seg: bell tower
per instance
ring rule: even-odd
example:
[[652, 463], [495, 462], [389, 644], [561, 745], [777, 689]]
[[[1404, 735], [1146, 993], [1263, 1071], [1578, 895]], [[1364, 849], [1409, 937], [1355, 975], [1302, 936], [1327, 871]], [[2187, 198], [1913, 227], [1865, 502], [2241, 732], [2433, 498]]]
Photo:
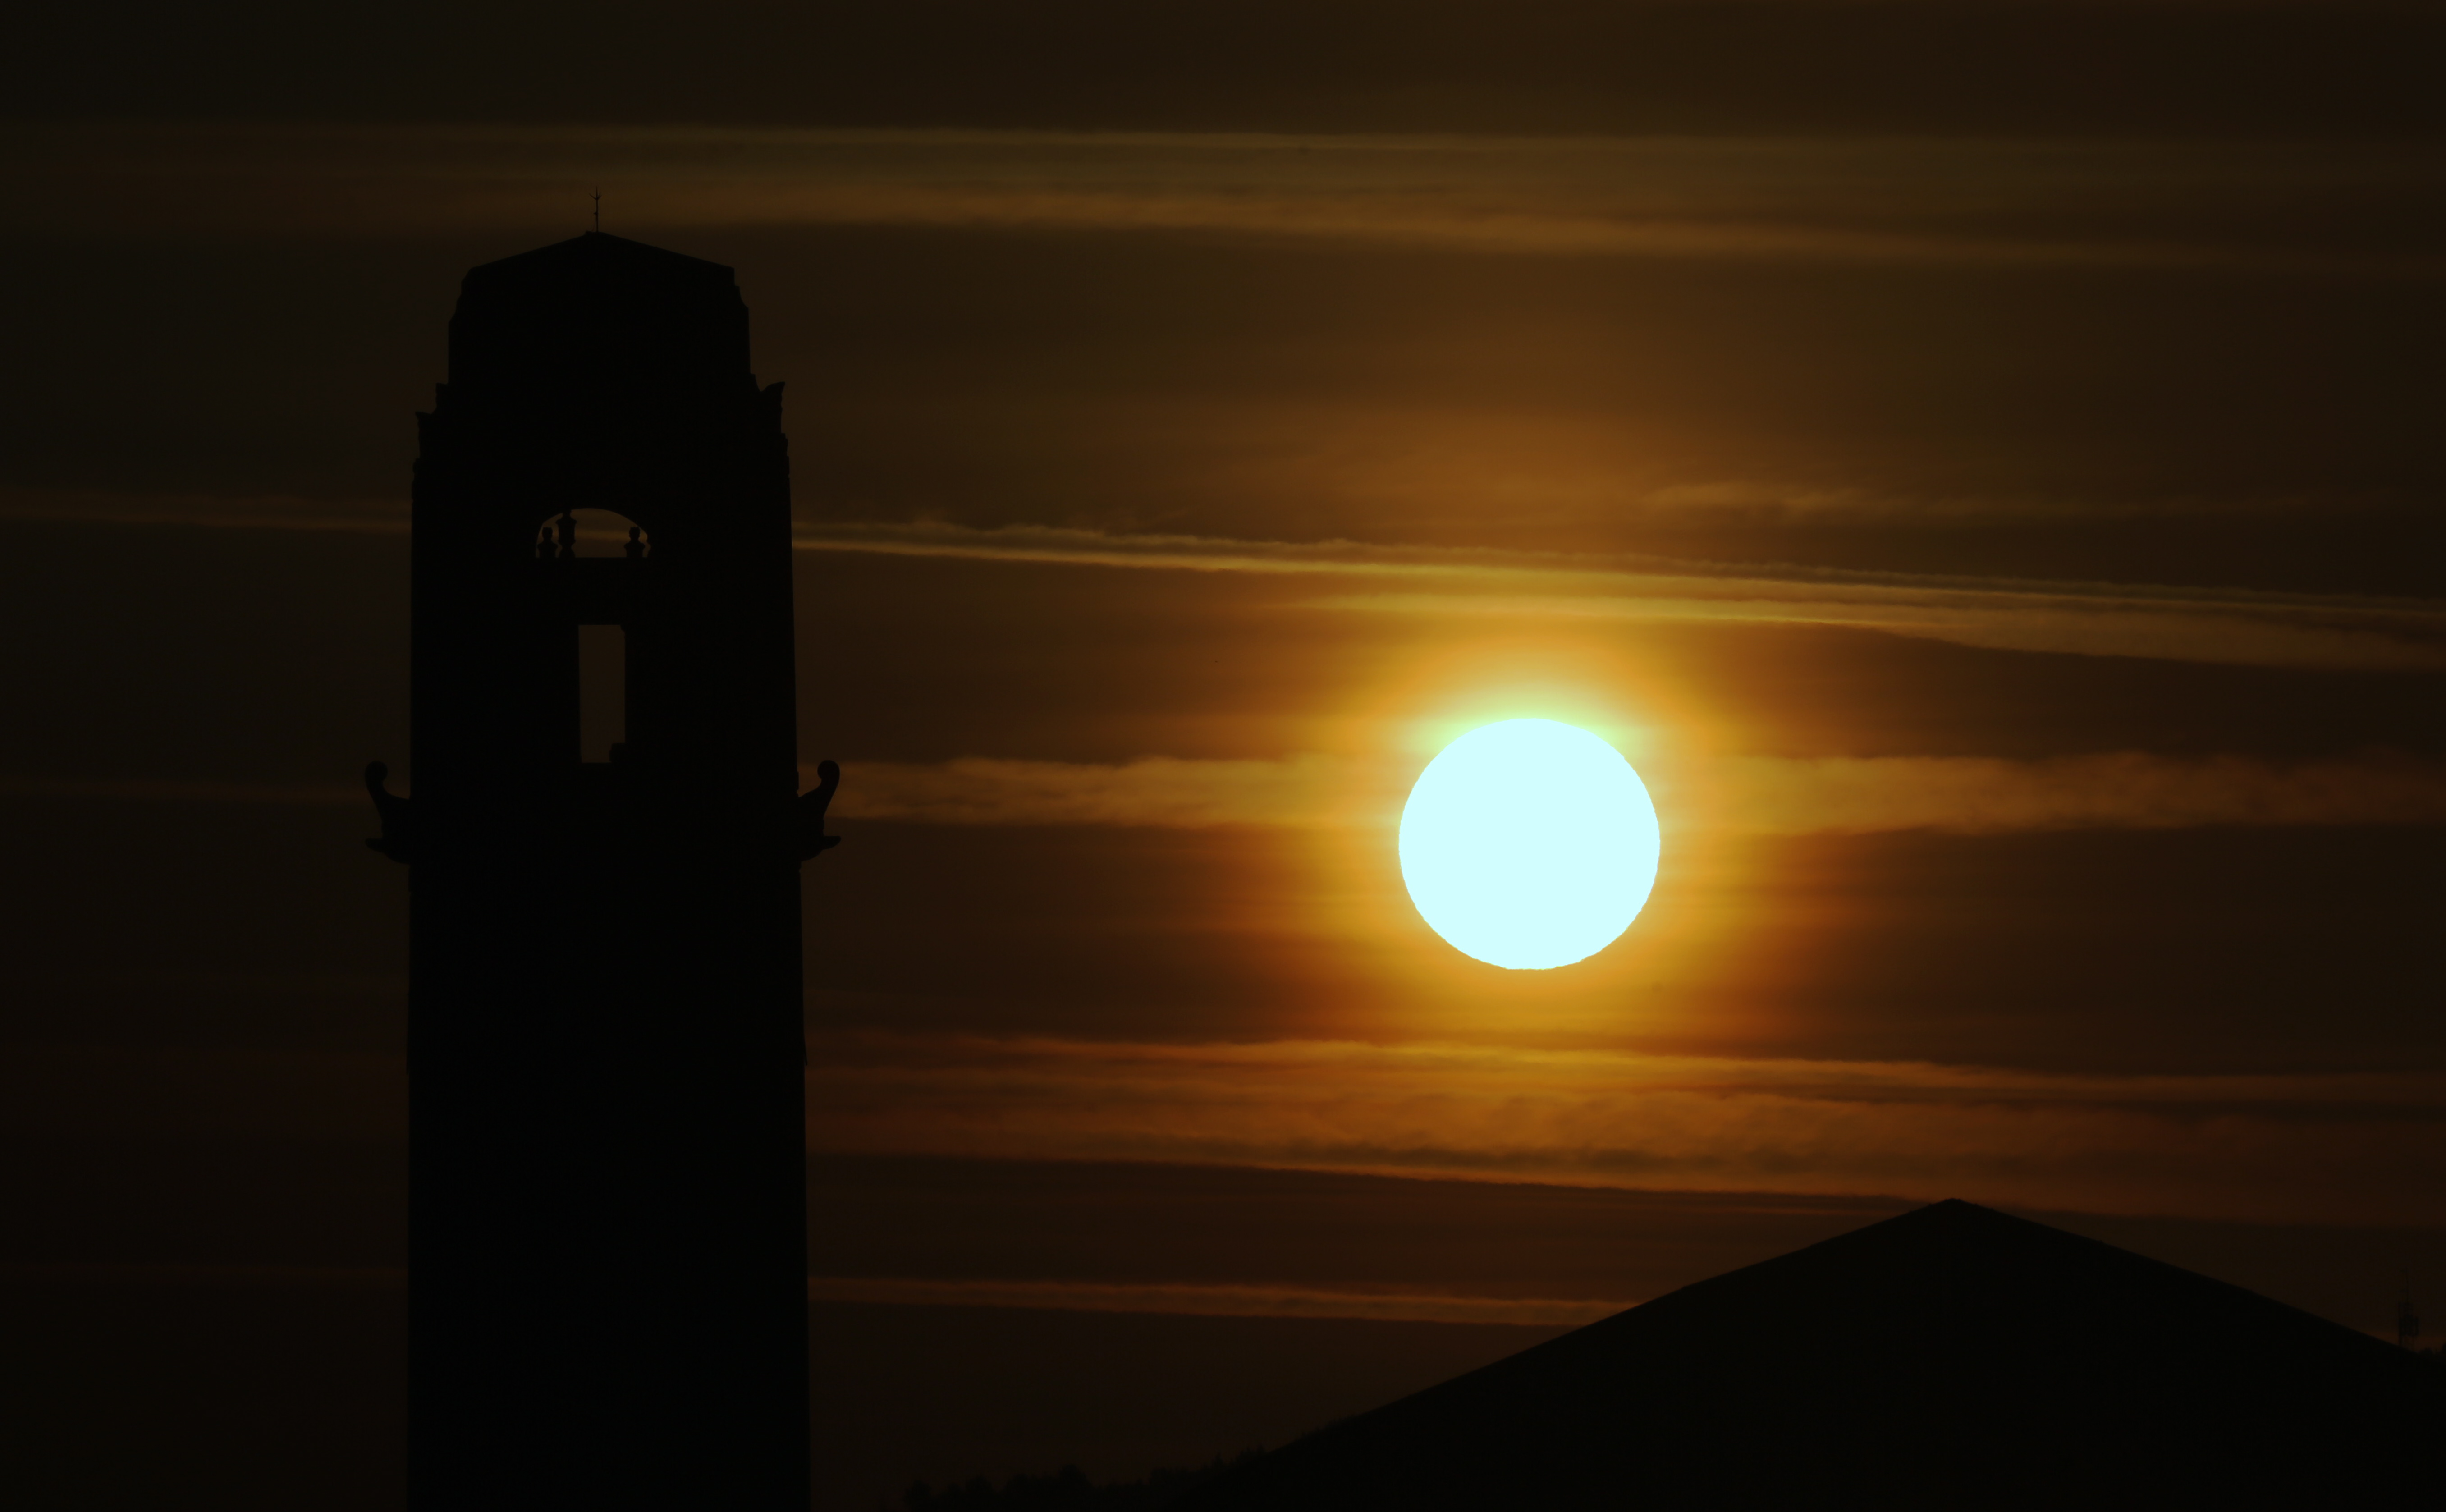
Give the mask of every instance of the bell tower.
[[[802, 801], [798, 794], [789, 490], [779, 384], [760, 388], [749, 368], [747, 313], [730, 269], [596, 232], [470, 271], [450, 327], [449, 378], [422, 424], [412, 533], [412, 800], [393, 797], [368, 769], [386, 832], [374, 847], [411, 866], [410, 1505], [419, 1512], [804, 1511], [809, 1497], [800, 864], [818, 852], [835, 770]], [[581, 643], [610, 655], [581, 679]]]

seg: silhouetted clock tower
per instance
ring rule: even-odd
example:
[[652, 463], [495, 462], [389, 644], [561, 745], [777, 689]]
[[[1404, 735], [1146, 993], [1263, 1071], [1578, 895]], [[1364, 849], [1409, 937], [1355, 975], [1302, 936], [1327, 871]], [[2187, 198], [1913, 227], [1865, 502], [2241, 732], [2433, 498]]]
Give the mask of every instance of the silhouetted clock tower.
[[470, 272], [450, 328], [449, 379], [421, 425], [412, 541], [412, 800], [388, 795], [379, 766], [367, 772], [386, 823], [378, 849], [411, 865], [411, 1505], [419, 1512], [803, 1511], [809, 1502], [800, 864], [818, 851], [834, 775], [799, 798], [787, 459], [779, 384], [760, 389], [749, 367], [747, 314], [730, 269], [594, 232]]

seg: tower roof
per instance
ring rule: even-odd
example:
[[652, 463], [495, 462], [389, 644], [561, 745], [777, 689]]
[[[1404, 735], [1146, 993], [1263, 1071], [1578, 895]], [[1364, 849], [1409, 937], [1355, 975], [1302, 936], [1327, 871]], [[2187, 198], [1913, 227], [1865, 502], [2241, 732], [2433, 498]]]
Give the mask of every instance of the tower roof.
[[1960, 1201], [1947, 1201], [1692, 1286], [1304, 1439], [1227, 1478], [1187, 1504], [1197, 1511], [1617, 1505], [1654, 1507], [2211, 1505], [2376, 1505], [2418, 1485], [2446, 1443], [2446, 1367], [2251, 1293], [2058, 1230]]
[[554, 282], [573, 276], [607, 276], [680, 285], [693, 282], [722, 289], [735, 286], [734, 271], [726, 266], [595, 230], [569, 239], [477, 266], [468, 275], [468, 281], [499, 279]]
[[450, 384], [462, 399], [496, 395], [549, 393], [594, 406], [629, 399], [667, 402], [690, 392], [729, 397], [750, 384], [745, 311], [732, 268], [595, 231], [573, 238], [480, 266], [468, 273], [451, 326]]

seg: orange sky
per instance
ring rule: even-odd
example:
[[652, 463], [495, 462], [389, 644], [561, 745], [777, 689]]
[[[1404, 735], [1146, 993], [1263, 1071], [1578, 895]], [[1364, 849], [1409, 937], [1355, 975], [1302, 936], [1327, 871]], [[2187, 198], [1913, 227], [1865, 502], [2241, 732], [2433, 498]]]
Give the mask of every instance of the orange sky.
[[[1550, 6], [1487, 56], [1430, 27], [1370, 65], [1324, 45], [1379, 33], [1361, 7], [1316, 9], [1317, 55], [1232, 74], [1240, 33], [1151, 63], [1079, 5], [1011, 46], [1064, 59], [1033, 92], [997, 74], [977, 16], [931, 76], [891, 23], [866, 22], [879, 74], [816, 98], [762, 62], [652, 69], [635, 44], [587, 43], [610, 80], [600, 109], [462, 62], [421, 106], [405, 51], [369, 51], [354, 103], [310, 78], [254, 108], [163, 74], [170, 22], [88, 110], [20, 91], [36, 120], [3, 125], [11, 443], [0, 455], [0, 811], [14, 861], [0, 978], [0, 1105], [18, 1204], [41, 1219], [0, 1261], [127, 1322], [112, 1357], [204, 1400], [217, 1377], [179, 1323], [359, 1340], [352, 1453], [293, 1483], [297, 1504], [396, 1497], [378, 1369], [401, 1251], [403, 880], [362, 848], [361, 762], [405, 763], [405, 474], [465, 267], [577, 232], [598, 182], [609, 230], [738, 267], [762, 381], [784, 380], [796, 477], [803, 757], [840, 760], [839, 846], [809, 873], [811, 1141], [833, 1498], [862, 1512], [894, 1479], [1089, 1465], [1119, 1474], [1285, 1436], [1577, 1320], [1920, 1200], [1957, 1196], [2034, 1212], [2380, 1330], [2403, 1277], [2446, 1295], [2446, 1063], [2434, 970], [2446, 749], [2435, 355], [2444, 335], [2435, 120], [2381, 118], [2339, 82], [2400, 51], [2406, 8], [2030, 7], [1971, 26], [1962, 7], [1757, 5], [1758, 68], [1729, 63], [1703, 8]], [[1561, 972], [1508, 974], [1444, 947], [1406, 904], [1391, 845], [1402, 792], [1439, 745], [1479, 722], [1564, 718], [1613, 740], [1655, 791], [1665, 840], [1655, 898], [1614, 947]], [[2084, 38], [2198, 67], [2154, 92], [2095, 78], [2070, 99], [1996, 60]], [[1639, 29], [1689, 81], [1608, 84], [1566, 56]], [[1087, 1361], [1026, 1408], [1011, 1397], [1044, 1357]], [[60, 1395], [71, 1438], [115, 1400], [103, 1383]], [[1099, 69], [1055, 43], [1063, 26], [1139, 61]], [[1955, 75], [1874, 61], [1898, 34]]]

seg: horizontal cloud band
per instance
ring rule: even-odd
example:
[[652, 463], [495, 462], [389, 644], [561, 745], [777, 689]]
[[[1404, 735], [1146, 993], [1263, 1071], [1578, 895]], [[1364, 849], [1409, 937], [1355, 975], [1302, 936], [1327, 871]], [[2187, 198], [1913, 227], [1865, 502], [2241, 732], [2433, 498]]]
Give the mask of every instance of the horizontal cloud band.
[[801, 527], [800, 549], [1088, 567], [1345, 578], [1351, 586], [1311, 601], [1310, 607], [1432, 616], [1564, 617], [1851, 628], [1988, 649], [2255, 666], [2411, 671], [2446, 669], [2446, 602], [2123, 583], [1954, 576], [1641, 557], [1136, 535], [1035, 526], [981, 530], [944, 523], [830, 523]]
[[[1035, 565], [1294, 576], [1328, 588], [1308, 606], [1345, 612], [1501, 618], [1568, 618], [1845, 628], [2000, 650], [2269, 667], [2387, 671], [2446, 670], [2446, 602], [2127, 583], [1954, 576], [1644, 557], [1143, 535], [1025, 525], [986, 530], [937, 522], [828, 522], [800, 526], [799, 549]], [[316, 532], [405, 533], [408, 517], [397, 505], [272, 498], [87, 494], [0, 488], [0, 519]]]
[[[1645, 773], [1672, 826], [1764, 835], [1858, 834], [1916, 830], [1972, 835], [2058, 830], [2446, 823], [2446, 765], [2380, 757], [2285, 764], [2236, 757], [2181, 759], [2125, 752], [2027, 761], [1956, 757], [1816, 758], [1732, 757], [1677, 766], [1651, 765]], [[1305, 828], [1387, 826], [1397, 819], [1413, 767], [1307, 754], [1280, 761], [1151, 758], [1110, 765], [972, 757], [933, 764], [855, 761], [833, 811], [839, 819], [963, 825], [1083, 825], [1193, 829], [1232, 825]], [[151, 780], [54, 779], [0, 774], [0, 799], [362, 806], [360, 786]]]
[[1048, 1280], [946, 1279], [888, 1276], [812, 1277], [810, 1298], [819, 1301], [1160, 1314], [1180, 1315], [1302, 1317], [1574, 1327], [1637, 1305], [1629, 1301], [1502, 1297], [1398, 1292], [1176, 1283], [1112, 1283]]
[[[813, 1301], [898, 1305], [1007, 1308], [1200, 1316], [1301, 1317], [1552, 1327], [1584, 1325], [1638, 1304], [1628, 1300], [1530, 1298], [1381, 1290], [1362, 1291], [1252, 1285], [885, 1276], [810, 1276], [808, 1292]], [[0, 1281], [56, 1285], [160, 1288], [393, 1291], [405, 1287], [408, 1272], [401, 1267], [86, 1263], [0, 1265]]]
[[[630, 235], [703, 227], [887, 225], [1107, 234], [1188, 233], [1534, 256], [1654, 257], [1923, 265], [2183, 268], [2436, 277], [2437, 258], [2357, 244], [2340, 230], [2374, 196], [2398, 204], [2437, 191], [2435, 156], [2352, 142], [2298, 143], [2277, 155], [2259, 143], [1875, 138], [1547, 137], [1098, 133], [469, 125], [382, 126], [86, 123], [18, 125], [0, 132], [0, 171], [13, 230], [154, 233], [165, 220], [200, 234], [362, 236], [459, 229], [540, 230], [567, 224], [575, 184], [617, 183], [616, 226]], [[2297, 211], [2274, 222], [2256, 210], [2274, 198]]]
[[[2090, 828], [2446, 823], [2446, 766], [2387, 758], [2281, 764], [2232, 757], [2188, 759], [2115, 752], [2034, 761], [1927, 757], [1793, 759], [1740, 756], [1649, 775], [1672, 822], [1754, 833], [1785, 835], [1926, 830], [1975, 834]], [[1236, 824], [1305, 827], [1388, 823], [1397, 817], [1410, 768], [1310, 755], [1282, 761], [1148, 759], [1115, 765], [969, 758], [936, 764], [854, 762], [835, 811], [843, 818], [955, 824], [1078, 824], [1194, 828]]]
[[1189, 1045], [840, 1034], [811, 1046], [810, 1142], [819, 1151], [1039, 1159], [1138, 1160], [1677, 1191], [1746, 1191], [1932, 1200], [1951, 1196], [2039, 1208], [2271, 1221], [2428, 1222], [2446, 1166], [2446, 1079], [2425, 1074], [2130, 1076], [2058, 1074], [1919, 1064], [1710, 1059], [1445, 1044], [1377, 1045], [1317, 1041]]

